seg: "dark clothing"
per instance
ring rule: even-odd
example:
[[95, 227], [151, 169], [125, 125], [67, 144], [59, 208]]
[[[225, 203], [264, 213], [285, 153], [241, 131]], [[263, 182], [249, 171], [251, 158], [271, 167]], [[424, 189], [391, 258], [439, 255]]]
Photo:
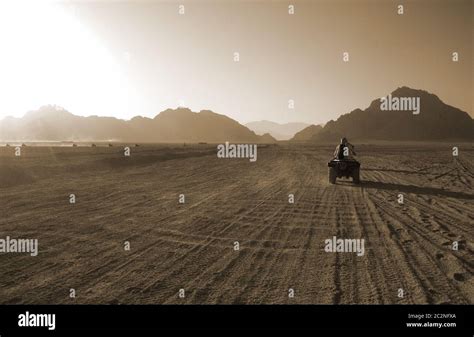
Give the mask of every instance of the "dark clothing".
[[[354, 146], [351, 144], [347, 142], [348, 143], [342, 143], [337, 146], [335, 151], [334, 153], [334, 157], [340, 160], [347, 159], [353, 159], [353, 156], [357, 154], [355, 153], [354, 149]], [[346, 153], [347, 151], [347, 156], [344, 155], [344, 149], [347, 148]]]

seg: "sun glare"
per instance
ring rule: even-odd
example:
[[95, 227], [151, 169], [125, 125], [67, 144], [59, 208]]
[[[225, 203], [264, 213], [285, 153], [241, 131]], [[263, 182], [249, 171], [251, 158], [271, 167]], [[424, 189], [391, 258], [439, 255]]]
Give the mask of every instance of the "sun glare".
[[12, 1], [0, 2], [0, 119], [6, 116], [20, 117], [27, 111], [48, 104], [60, 105], [75, 114], [84, 115], [94, 114], [103, 115], [114, 115], [120, 118], [128, 118], [133, 105], [137, 101], [126, 79], [126, 58], [121, 55], [112, 55], [96, 36], [83, 25], [73, 9], [66, 4], [47, 2], [18, 2]]

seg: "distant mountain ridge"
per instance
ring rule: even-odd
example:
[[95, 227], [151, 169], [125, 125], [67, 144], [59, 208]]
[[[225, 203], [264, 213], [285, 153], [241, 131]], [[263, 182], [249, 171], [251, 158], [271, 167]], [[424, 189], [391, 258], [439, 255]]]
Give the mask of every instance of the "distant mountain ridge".
[[153, 118], [141, 117], [135, 117], [128, 121], [110, 117], [91, 116], [87, 117], [77, 116], [60, 107], [54, 106], [44, 106], [37, 110], [27, 112], [23, 118], [8, 117], [0, 121], [0, 140], [7, 141], [109, 141], [132, 142], [161, 142], [170, 143], [193, 142], [207, 142], [211, 143], [224, 142], [274, 143], [275, 139], [269, 135], [258, 135], [229, 117], [206, 110], [194, 112], [187, 108], [167, 109]]
[[[128, 121], [115, 118], [94, 116], [84, 117], [74, 115], [61, 107], [53, 106], [45, 106], [40, 109], [28, 112], [21, 118], [7, 117], [0, 121], [0, 140], [8, 142], [21, 141], [97, 141], [142, 142], [162, 142], [167, 143], [198, 142], [221, 143], [227, 141], [237, 143], [275, 143], [276, 139], [268, 133], [259, 135], [229, 117], [206, 110], [194, 112], [187, 108], [168, 109], [151, 118], [137, 116]], [[398, 111], [382, 110], [380, 99], [373, 100], [369, 107], [364, 110], [356, 109], [328, 122], [324, 127], [311, 125], [300, 131], [296, 131], [291, 141], [302, 142], [315, 142], [336, 141], [343, 137], [348, 137], [351, 141], [370, 140], [420, 141], [455, 140], [474, 141], [474, 121], [466, 112], [446, 104], [435, 95], [423, 90], [400, 87], [391, 93], [391, 97], [420, 97], [420, 114], [415, 114], [411, 111]], [[280, 124], [267, 121], [256, 122], [259, 126], [270, 127]], [[296, 129], [302, 125], [292, 125]]]
[[298, 132], [292, 137], [291, 141], [294, 142], [303, 142], [311, 140], [311, 138], [323, 130], [323, 127], [320, 125], [311, 125]]
[[297, 122], [287, 123], [281, 124], [266, 120], [251, 122], [244, 125], [259, 135], [267, 133], [274, 137], [275, 139], [280, 140], [288, 140], [294, 136], [298, 132], [309, 126], [311, 124]]
[[[420, 97], [420, 114], [415, 114], [411, 111], [396, 111], [382, 110], [380, 98], [375, 100], [365, 110], [357, 109], [341, 116], [336, 120], [331, 120], [320, 130], [305, 129], [306, 135], [313, 133], [307, 140], [313, 142], [337, 141], [342, 137], [347, 137], [350, 141], [365, 140], [417, 141], [459, 140], [474, 141], [474, 121], [468, 113], [444, 103], [435, 95], [423, 90], [414, 89], [404, 86], [397, 89], [391, 93], [391, 97]], [[293, 141], [297, 140], [294, 136]]]

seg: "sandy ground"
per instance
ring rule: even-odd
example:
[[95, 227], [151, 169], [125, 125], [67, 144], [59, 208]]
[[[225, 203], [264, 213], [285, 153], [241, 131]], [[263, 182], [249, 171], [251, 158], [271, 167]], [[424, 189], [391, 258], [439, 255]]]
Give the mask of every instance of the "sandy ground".
[[[458, 159], [452, 157], [451, 144], [356, 145], [362, 165], [360, 187], [341, 179], [336, 186], [328, 183], [326, 164], [334, 147], [288, 146], [259, 147], [257, 163], [242, 159], [217, 159], [216, 148], [209, 145], [191, 146], [144, 146], [133, 148], [131, 157], [125, 158], [120, 147], [25, 147], [21, 157], [14, 157], [14, 148], [0, 147], [0, 237], [39, 239], [39, 255], [12, 253], [0, 254], [0, 303], [380, 303], [474, 303], [474, 145], [461, 145]], [[353, 253], [328, 253], [324, 251], [324, 240], [333, 237], [365, 239], [365, 255], [359, 257]], [[459, 251], [452, 251], [452, 241], [459, 241]], [[398, 193], [404, 194], [404, 205], [397, 203]], [[69, 298], [70, 287], [76, 289], [76, 299]], [[69, 204], [70, 193], [76, 194], [76, 204]], [[178, 196], [185, 193], [185, 204], [178, 204]], [[295, 194], [295, 204], [288, 203], [289, 193]], [[180, 288], [185, 289], [185, 298], [177, 296]], [[130, 241], [130, 251], [124, 250], [124, 241]], [[240, 251], [234, 251], [234, 241], [240, 242]], [[294, 289], [294, 299], [288, 296], [289, 287]], [[404, 292], [403, 298], [398, 297], [400, 287]]]

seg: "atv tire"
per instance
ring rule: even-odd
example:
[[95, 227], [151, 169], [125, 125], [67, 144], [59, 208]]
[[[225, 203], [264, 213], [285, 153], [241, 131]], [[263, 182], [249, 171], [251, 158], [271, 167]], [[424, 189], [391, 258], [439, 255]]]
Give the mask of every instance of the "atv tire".
[[358, 167], [354, 168], [352, 175], [353, 183], [356, 184], [360, 184], [360, 169], [361, 168]]
[[331, 167], [329, 167], [328, 171], [329, 181], [331, 184], [335, 184], [336, 183], [337, 173], [335, 168]]

